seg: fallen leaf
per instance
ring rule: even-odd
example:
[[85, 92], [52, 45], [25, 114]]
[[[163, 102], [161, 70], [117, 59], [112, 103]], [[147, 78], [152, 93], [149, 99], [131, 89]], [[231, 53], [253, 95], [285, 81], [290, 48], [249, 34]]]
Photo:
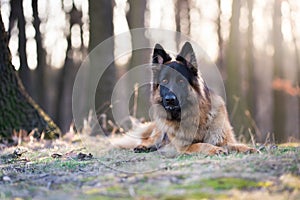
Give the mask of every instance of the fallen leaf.
[[3, 181], [10, 182], [11, 182], [11, 180], [9, 176], [3, 176], [2, 180], [3, 178]]
[[93, 158], [93, 155], [91, 153], [87, 154], [81, 153], [81, 152], [77, 155], [77, 159], [82, 160], [89, 160]]
[[297, 189], [300, 189], [300, 178], [291, 174], [285, 174], [281, 176], [280, 179], [283, 184], [289, 187]]
[[62, 156], [63, 155], [56, 153], [54, 153], [50, 156], [53, 158], [61, 158]]

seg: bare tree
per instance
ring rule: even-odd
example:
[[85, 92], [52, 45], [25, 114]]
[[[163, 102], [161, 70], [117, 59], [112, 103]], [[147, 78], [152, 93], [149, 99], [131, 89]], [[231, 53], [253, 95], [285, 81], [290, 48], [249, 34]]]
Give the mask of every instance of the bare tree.
[[232, 1], [232, 14], [230, 22], [231, 24], [229, 39], [226, 51], [225, 65], [227, 74], [225, 83], [228, 103], [227, 105], [228, 107], [229, 113], [231, 113], [230, 117], [236, 132], [238, 134], [244, 131], [247, 121], [244, 114], [245, 110], [245, 102], [241, 90], [241, 73], [240, 69], [241, 57], [240, 53], [241, 51], [239, 38], [240, 38], [239, 24], [241, 4], [241, 1]]
[[[145, 14], [147, 1], [141, 1], [129, 0], [128, 3], [129, 1], [130, 8], [127, 14], [127, 19], [129, 27], [129, 29], [142, 28], [144, 27], [145, 21]], [[150, 88], [145, 86], [139, 89], [139, 90], [137, 102], [137, 108], [139, 109], [133, 109], [132, 114], [133, 112], [133, 115], [137, 114], [140, 117], [144, 117], [148, 115], [150, 92]], [[150, 58], [149, 57], [150, 53], [151, 55], [151, 50], [149, 49], [137, 49], [132, 52], [132, 56], [130, 60], [128, 65], [128, 69], [131, 69], [137, 66], [149, 63]], [[138, 42], [139, 45], [148, 46], [149, 41], [145, 38], [141, 38], [137, 37], [136, 38], [132, 38], [132, 46], [134, 50], [137, 45]], [[146, 74], [141, 74], [140, 73], [139, 78], [143, 78]], [[132, 86], [127, 86], [132, 88], [134, 86], [130, 85]]]
[[[298, 40], [297, 42], [296, 24], [296, 19], [293, 18], [291, 12], [292, 14], [293, 8], [290, 2], [291, 1], [288, 1], [290, 9], [290, 15], [289, 17], [291, 22], [292, 28], [293, 46], [294, 44], [295, 52], [296, 68], [297, 78], [296, 87], [300, 88], [300, 53], [299, 48], [297, 44]], [[300, 95], [298, 95], [298, 127], [300, 124]], [[299, 134], [298, 136], [298, 140], [300, 138]]]
[[73, 6], [69, 13], [70, 25], [70, 32], [66, 37], [67, 43], [67, 47], [65, 61], [63, 67], [59, 71], [57, 79], [57, 93], [54, 105], [56, 109], [55, 118], [59, 126], [63, 132], [67, 131], [72, 120], [72, 116], [71, 105], [72, 101], [71, 99], [73, 82], [75, 78], [74, 72], [79, 68], [79, 63], [75, 63], [72, 56], [74, 49], [72, 49], [71, 30], [74, 25], [79, 25], [81, 32], [81, 52], [84, 52], [82, 37], [82, 25], [83, 27], [82, 18], [82, 11], [77, 9], [73, 3]]
[[256, 135], [256, 139], [260, 142], [264, 142], [266, 138], [266, 133], [262, 134], [255, 123], [251, 123], [251, 122], [255, 122], [254, 121], [253, 117], [256, 115], [255, 110], [256, 104], [255, 100], [256, 92], [255, 88], [257, 87], [256, 83], [254, 71], [254, 59], [253, 50], [254, 52], [253, 43], [253, 15], [252, 17], [253, 6], [254, 2], [251, 0], [247, 0], [248, 12], [248, 23], [247, 42], [246, 55], [247, 79], [246, 98], [245, 98], [247, 106], [247, 110], [250, 112], [246, 112], [246, 114], [250, 123], [252, 128], [252, 133], [253, 131]]
[[184, 34], [185, 34], [189, 35], [190, 31], [190, 8], [189, 1], [183, 0], [177, 0], [175, 4], [176, 11], [176, 30], [177, 32], [181, 32]]
[[[283, 74], [282, 57], [283, 57], [282, 50], [282, 43], [283, 41], [281, 29], [281, 16], [282, 18], [281, 9], [281, 0], [275, 0], [274, 6], [273, 21], [273, 38], [274, 50], [273, 63], [274, 67], [273, 76], [274, 79], [279, 78], [283, 78]], [[273, 101], [273, 131], [275, 135], [275, 140], [278, 141], [283, 141], [284, 138], [286, 113], [285, 112], [285, 95], [283, 91], [274, 90], [273, 93]]]
[[[96, 80], [95, 71], [98, 67], [102, 67], [106, 69], [99, 82], [96, 95], [96, 99], [90, 99], [89, 101], [96, 101], [95, 105], [99, 112], [98, 114], [107, 113], [109, 118], [112, 116], [109, 107], [111, 99], [112, 92], [116, 81], [116, 71], [113, 60], [114, 51], [114, 44], [113, 40], [110, 40], [111, 43], [109, 48], [104, 52], [100, 49], [95, 47], [105, 40], [112, 36], [114, 32], [113, 29], [113, 5], [111, 0], [89, 0], [90, 28], [90, 32], [89, 51], [90, 53], [93, 49], [95, 54], [109, 55], [109, 58], [112, 58], [112, 63], [108, 66], [104, 66], [103, 63], [98, 63], [96, 57], [90, 57], [90, 66], [92, 66], [89, 76], [89, 80]], [[90, 98], [92, 91], [88, 91], [88, 95]], [[92, 102], [87, 103], [91, 106]]]
[[19, 40], [18, 47], [18, 51], [20, 59], [20, 67], [19, 71], [20, 77], [24, 83], [25, 84], [25, 88], [30, 91], [28, 92], [34, 96], [31, 83], [32, 82], [31, 77], [31, 73], [29, 67], [28, 68], [26, 49], [26, 42], [25, 23], [26, 25], [23, 9], [23, 0], [12, 0], [10, 1], [11, 9], [9, 19], [9, 25], [8, 32], [9, 36], [8, 37], [10, 38], [12, 30], [16, 22], [19, 32], [19, 36], [18, 34]]
[[42, 38], [40, 30], [40, 26], [41, 22], [38, 13], [38, 0], [32, 0], [33, 20], [33, 24], [35, 31], [35, 38], [37, 46], [37, 67], [35, 71], [34, 70], [35, 77], [34, 86], [34, 90], [36, 93], [37, 98], [36, 99], [39, 104], [40, 104], [45, 110], [47, 106], [46, 97], [45, 78], [46, 78], [45, 74], [46, 62], [46, 53], [44, 48], [43, 47], [42, 42]]
[[218, 4], [218, 9], [219, 9], [217, 21], [217, 27], [218, 43], [219, 51], [217, 61], [217, 65], [219, 68], [223, 67], [223, 42], [224, 42], [222, 37], [221, 30], [221, 17], [222, 13], [221, 6], [221, 0], [217, 0]]
[[0, 90], [0, 137], [1, 140], [5, 138], [8, 139], [11, 137], [13, 130], [25, 130], [29, 132], [37, 128], [39, 135], [43, 130], [46, 138], [54, 138], [60, 136], [60, 130], [49, 117], [32, 99], [27, 93], [24, 88], [11, 62], [11, 56], [10, 52], [8, 48], [8, 40], [2, 20], [1, 12], [0, 15], [0, 74], [1, 72], [0, 81], [1, 85]]

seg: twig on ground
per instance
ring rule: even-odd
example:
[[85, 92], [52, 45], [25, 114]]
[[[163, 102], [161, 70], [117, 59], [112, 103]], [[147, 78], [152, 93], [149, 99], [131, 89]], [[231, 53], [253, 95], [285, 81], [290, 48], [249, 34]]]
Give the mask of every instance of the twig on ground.
[[137, 109], [138, 95], [138, 88], [139, 84], [137, 83], [135, 83], [134, 88], [134, 98], [133, 113], [133, 117], [135, 117], [136, 119]]

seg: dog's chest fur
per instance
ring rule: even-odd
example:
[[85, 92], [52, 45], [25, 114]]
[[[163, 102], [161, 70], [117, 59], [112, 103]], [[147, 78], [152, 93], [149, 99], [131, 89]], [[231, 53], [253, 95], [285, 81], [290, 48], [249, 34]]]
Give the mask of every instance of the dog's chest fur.
[[235, 139], [233, 137], [229, 137], [232, 133], [232, 128], [227, 118], [227, 114], [226, 110], [225, 105], [221, 97], [215, 94], [211, 94], [211, 103], [208, 107], [208, 102], [202, 102], [202, 106], [199, 106], [199, 110], [195, 109], [191, 109], [184, 112], [187, 116], [180, 121], [179, 122], [169, 121], [158, 116], [154, 119], [158, 130], [167, 135], [172, 144], [178, 149], [184, 148], [192, 143], [196, 143], [200, 142], [209, 143], [215, 145], [220, 145], [224, 143], [231, 142], [235, 142]]

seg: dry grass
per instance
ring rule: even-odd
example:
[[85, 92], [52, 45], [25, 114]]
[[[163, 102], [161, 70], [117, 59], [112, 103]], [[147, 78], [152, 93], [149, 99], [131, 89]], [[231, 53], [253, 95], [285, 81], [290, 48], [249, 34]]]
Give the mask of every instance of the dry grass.
[[75, 142], [68, 142], [60, 140], [51, 142], [28, 143], [18, 147], [4, 148], [0, 154], [0, 199], [11, 199], [15, 198], [24, 199], [83, 199], [109, 199], [113, 198], [132, 199], [199, 199], [203, 198], [210, 199], [241, 199], [256, 199], [260, 198], [269, 199], [300, 199], [299, 189], [300, 181], [300, 150], [298, 144], [292, 144], [281, 146], [268, 145], [261, 149], [262, 153], [246, 155], [233, 153], [227, 156], [216, 156], [208, 157], [201, 155], [180, 155], [176, 157], [167, 157], [158, 152], [136, 154], [128, 150], [119, 150], [110, 148], [105, 138], [87, 136]]

